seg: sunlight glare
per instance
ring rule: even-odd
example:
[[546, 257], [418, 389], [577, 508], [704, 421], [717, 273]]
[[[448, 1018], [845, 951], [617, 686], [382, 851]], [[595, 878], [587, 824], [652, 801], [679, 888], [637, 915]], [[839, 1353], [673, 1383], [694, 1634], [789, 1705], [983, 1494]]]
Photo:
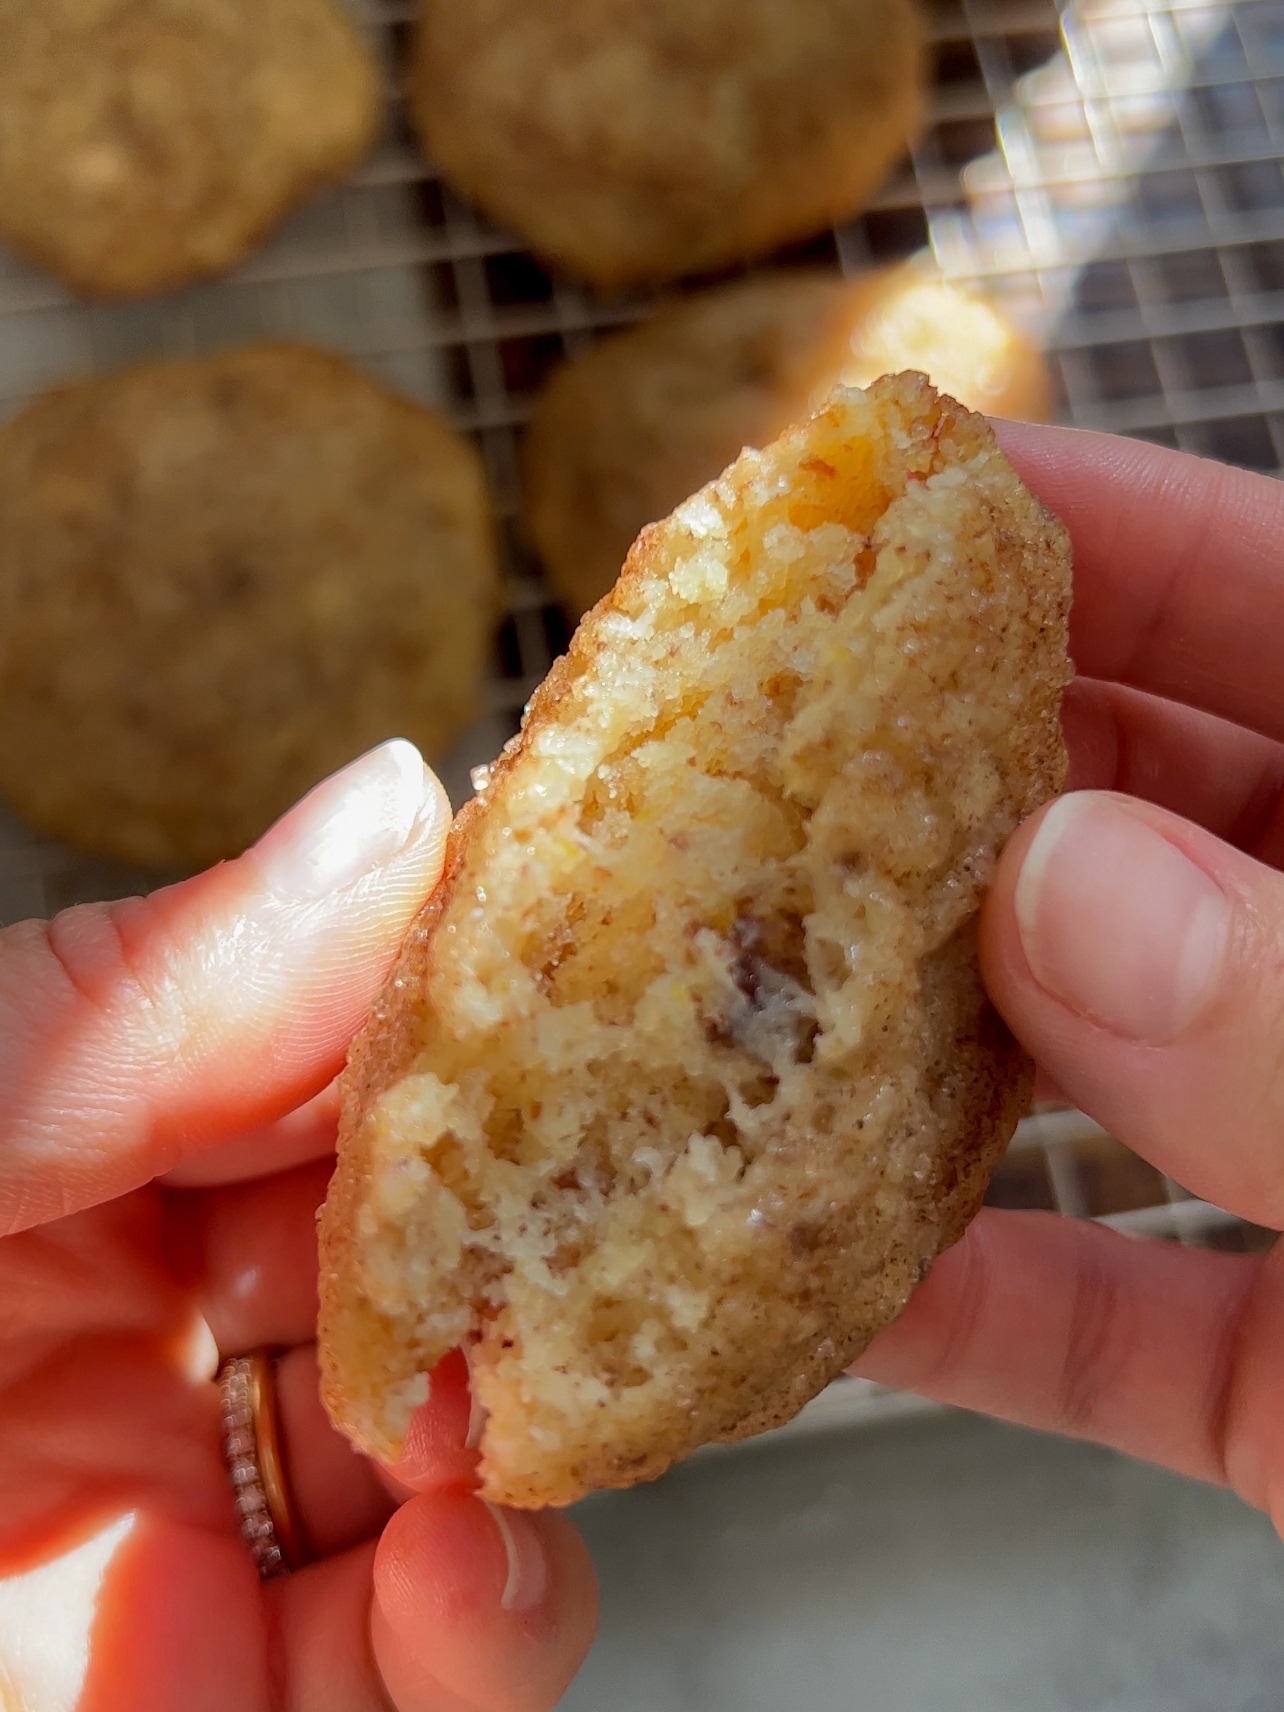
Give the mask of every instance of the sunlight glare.
[[40, 1712], [74, 1712], [84, 1688], [99, 1594], [113, 1559], [138, 1522], [137, 1511], [124, 1514], [74, 1548], [30, 1570], [0, 1579], [0, 1688], [6, 1705], [40, 1708]]

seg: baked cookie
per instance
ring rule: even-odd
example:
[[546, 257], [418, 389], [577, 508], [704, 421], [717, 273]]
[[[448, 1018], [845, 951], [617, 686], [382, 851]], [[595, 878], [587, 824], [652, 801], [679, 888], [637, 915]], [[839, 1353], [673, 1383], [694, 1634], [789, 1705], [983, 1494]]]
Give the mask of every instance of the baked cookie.
[[736, 1439], [787, 1419], [855, 1357], [966, 1225], [1031, 1090], [1030, 1066], [983, 994], [975, 954], [976, 914], [999, 848], [1021, 819], [1060, 788], [1070, 562], [1066, 534], [1022, 486], [983, 422], [908, 374], [835, 397], [816, 417], [733, 467], [637, 541], [614, 592], [593, 611], [532, 702], [522, 731], [453, 828], [444, 879], [414, 927], [348, 1068], [338, 1167], [321, 1223], [322, 1389], [335, 1422], [368, 1452], [393, 1456], [434, 1363], [463, 1344], [485, 1421], [480, 1441], [483, 1495], [513, 1505], [567, 1504], [589, 1490], [650, 1478], [706, 1441]]
[[622, 289], [706, 271], [814, 233], [863, 206], [908, 149], [923, 109], [923, 31], [912, 0], [422, 0], [411, 82], [412, 111], [430, 156], [444, 174], [495, 219], [519, 232], [539, 254], [599, 288]]
[[553, 588], [579, 614], [609, 590], [638, 532], [727, 466], [745, 445], [762, 446], [804, 416], [838, 384], [865, 386], [885, 373], [916, 369], [969, 408], [989, 414], [1039, 420], [1050, 414], [1047, 371], [1038, 350], [997, 308], [906, 263], [847, 280], [813, 272], [766, 274], [672, 302], [643, 324], [610, 338], [556, 371], [538, 404], [524, 444], [524, 499], [526, 530], [545, 564]]
[[401, 734], [433, 753], [473, 718], [489, 649], [499, 581], [482, 471], [475, 451], [435, 414], [385, 390], [337, 356], [302, 346], [262, 345], [191, 360], [149, 363], [40, 398], [0, 432], [0, 789], [35, 826], [89, 849], [146, 866], [198, 866], [239, 851], [321, 776], [382, 739]]
[[302, 198], [351, 169], [373, 143], [379, 115], [379, 76], [372, 56], [335, 0], [0, 0], [0, 239], [89, 297], [124, 298], [172, 289], [230, 269]]

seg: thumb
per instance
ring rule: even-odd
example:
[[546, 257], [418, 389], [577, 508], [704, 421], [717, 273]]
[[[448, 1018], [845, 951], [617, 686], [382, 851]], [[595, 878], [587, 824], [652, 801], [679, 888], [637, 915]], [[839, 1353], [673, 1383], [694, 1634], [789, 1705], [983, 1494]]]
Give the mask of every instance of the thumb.
[[450, 811], [444, 793], [411, 744], [399, 740], [382, 745], [321, 784], [241, 858], [147, 897], [73, 909], [48, 922], [23, 922], [0, 933], [0, 1233], [11, 1232], [116, 1196], [174, 1165], [181, 1158], [280, 1116], [322, 1089], [336, 1071], [417, 907], [438, 879]]
[[1059, 799], [1021, 829], [1005, 850], [982, 920], [982, 965], [988, 989], [1014, 1031], [1068, 1098], [1189, 1190], [1260, 1224], [1284, 1225], [1284, 877], [1191, 824], [1154, 806], [1104, 792], [1079, 792]]

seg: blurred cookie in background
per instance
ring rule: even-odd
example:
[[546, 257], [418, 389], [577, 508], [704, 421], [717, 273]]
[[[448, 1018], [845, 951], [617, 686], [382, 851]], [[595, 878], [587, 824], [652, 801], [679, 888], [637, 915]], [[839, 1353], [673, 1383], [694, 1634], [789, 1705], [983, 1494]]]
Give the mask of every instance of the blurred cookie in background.
[[476, 451], [437, 415], [385, 390], [335, 355], [299, 345], [259, 345], [190, 360], [149, 363], [62, 389], [31, 404], [0, 432], [0, 790], [35, 827], [91, 851], [149, 867], [199, 866], [240, 851], [319, 778], [380, 740], [399, 735], [439, 752], [476, 714], [498, 603], [498, 570], [483, 474]]
[[0, 0], [0, 239], [87, 297], [125, 298], [170, 290], [231, 268], [301, 199], [354, 167], [374, 141], [380, 113], [379, 71], [359, 33], [334, 0]]
[[491, 217], [521, 234], [538, 254], [601, 289], [625, 289], [704, 272], [811, 235], [865, 204], [905, 153], [918, 127], [924, 103], [923, 30], [912, 0], [422, 0], [411, 78], [412, 112], [432, 162]]
[[636, 534], [726, 467], [745, 445], [762, 446], [809, 413], [838, 384], [866, 386], [883, 373], [911, 369], [925, 372], [937, 387], [984, 414], [1042, 420], [1050, 413], [1050, 390], [1044, 359], [1029, 339], [997, 308], [908, 262], [849, 279], [817, 272], [774, 272], [742, 280], [663, 305], [651, 319], [607, 339], [555, 372], [538, 403], [523, 446], [524, 521], [555, 591], [578, 614], [611, 588]]

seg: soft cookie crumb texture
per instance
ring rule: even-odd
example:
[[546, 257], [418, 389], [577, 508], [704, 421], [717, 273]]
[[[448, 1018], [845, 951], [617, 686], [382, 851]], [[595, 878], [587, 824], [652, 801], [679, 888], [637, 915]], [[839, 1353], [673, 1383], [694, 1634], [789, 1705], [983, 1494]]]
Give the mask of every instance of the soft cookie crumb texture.
[[735, 465], [637, 541], [615, 591], [588, 616], [478, 800], [456, 822], [444, 881], [412, 933], [349, 1067], [340, 1164], [322, 1224], [322, 1347], [326, 1397], [337, 1422], [367, 1449], [394, 1455], [408, 1418], [406, 1382], [464, 1344], [485, 1418], [480, 1460], [484, 1495], [516, 1505], [557, 1504], [655, 1475], [706, 1441], [739, 1438], [790, 1417], [899, 1312], [939, 1251], [960, 1235], [1030, 1093], [1029, 1065], [984, 997], [974, 955], [977, 910], [1004, 839], [1064, 778], [1057, 710], [1068, 675], [1069, 550], [1064, 531], [1024, 489], [984, 424], [913, 374], [837, 394], [812, 420]]

